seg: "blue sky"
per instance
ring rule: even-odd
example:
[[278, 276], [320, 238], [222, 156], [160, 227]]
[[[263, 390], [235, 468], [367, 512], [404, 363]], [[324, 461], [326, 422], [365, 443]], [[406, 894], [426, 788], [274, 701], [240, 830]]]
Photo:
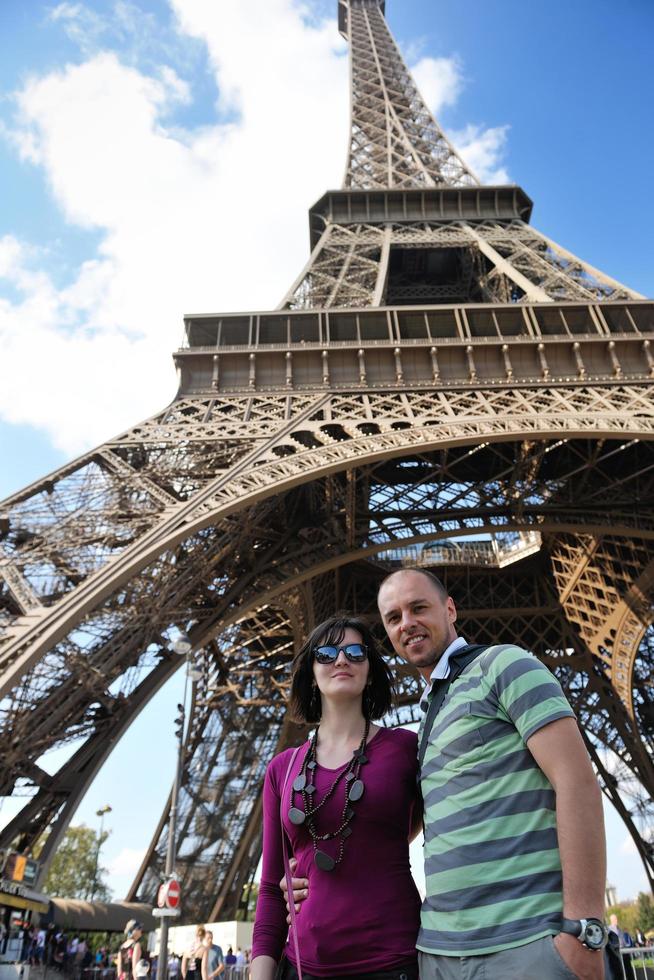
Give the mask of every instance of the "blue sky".
[[[335, 0], [313, 0], [302, 7], [291, 0], [68, 0], [7, 0], [0, 4], [0, 176], [3, 188], [0, 230], [0, 498], [164, 406], [176, 392], [171, 352], [182, 340], [182, 313], [274, 307], [308, 257], [307, 209], [327, 188], [340, 186], [345, 160], [348, 106], [345, 50], [334, 25]], [[534, 199], [533, 224], [569, 249], [647, 296], [654, 293], [651, 179], [654, 161], [651, 101], [651, 48], [654, 8], [648, 0], [551, 0], [546, 4], [501, 0], [387, 0], [387, 18], [436, 116], [467, 160], [488, 181], [516, 181]], [[92, 823], [94, 809], [108, 801], [115, 809], [107, 852], [118, 891], [127, 880], [130, 860], [144, 847], [169, 785], [161, 774], [173, 768], [172, 717], [180, 683], [176, 679], [134, 726], [109, 763], [78, 815]], [[624, 897], [644, 885], [623, 830], [612, 825], [609, 872]], [[116, 798], [115, 785], [137, 757], [144, 803], [140, 822]]]

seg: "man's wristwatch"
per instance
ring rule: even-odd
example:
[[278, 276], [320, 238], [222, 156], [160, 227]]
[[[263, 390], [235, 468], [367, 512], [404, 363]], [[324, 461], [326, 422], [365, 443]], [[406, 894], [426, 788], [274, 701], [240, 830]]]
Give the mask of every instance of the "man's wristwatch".
[[602, 921], [596, 918], [592, 917], [578, 920], [563, 918], [561, 926], [561, 932], [574, 936], [584, 945], [589, 949], [597, 951], [602, 949], [607, 945], [608, 939], [608, 929]]

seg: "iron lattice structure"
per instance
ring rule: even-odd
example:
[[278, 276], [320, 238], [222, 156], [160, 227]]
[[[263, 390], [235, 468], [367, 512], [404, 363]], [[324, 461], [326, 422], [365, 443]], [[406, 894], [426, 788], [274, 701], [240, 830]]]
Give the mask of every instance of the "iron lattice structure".
[[[303, 735], [284, 718], [289, 659], [309, 627], [340, 606], [372, 613], [377, 583], [387, 570], [408, 562], [436, 566], [459, 603], [463, 633], [478, 641], [514, 639], [544, 660], [559, 677], [576, 711], [606, 794], [620, 811], [654, 883], [651, 825], [654, 731], [652, 600], [654, 596], [654, 414], [652, 400], [654, 304], [575, 257], [530, 226], [531, 201], [518, 186], [482, 187], [450, 145], [418, 94], [385, 23], [382, 0], [340, 2], [339, 24], [351, 47], [351, 140], [344, 189], [327, 193], [310, 211], [311, 258], [276, 311], [187, 317], [186, 346], [174, 355], [181, 377], [179, 394], [167, 409], [10, 498], [2, 506], [1, 610], [2, 793], [25, 793], [26, 805], [0, 836], [27, 851], [48, 830], [44, 859], [50, 859], [75, 808], [117, 740], [180, 663], [169, 647], [178, 629], [190, 632], [203, 677], [195, 683], [180, 802], [178, 861], [188, 921], [234, 916], [260, 856], [260, 784], [270, 755]], [[167, 840], [166, 809], [129, 896], [151, 900], [162, 873]], [[417, 677], [399, 662], [397, 722], [416, 718]], [[38, 765], [42, 754], [70, 742], [76, 751], [54, 776]]]

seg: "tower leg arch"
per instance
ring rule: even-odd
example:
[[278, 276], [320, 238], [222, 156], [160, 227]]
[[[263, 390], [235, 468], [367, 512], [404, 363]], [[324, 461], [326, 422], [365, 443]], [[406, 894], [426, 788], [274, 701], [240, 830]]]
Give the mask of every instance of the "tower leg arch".
[[[261, 501], [283, 493], [318, 476], [332, 474], [375, 459], [387, 460], [416, 451], [508, 441], [512, 439], [533, 440], [622, 437], [626, 440], [650, 440], [654, 435], [654, 412], [644, 410], [640, 393], [636, 393], [638, 413], [617, 412], [609, 396], [585, 392], [577, 407], [567, 400], [564, 410], [554, 411], [556, 404], [546, 405], [541, 391], [532, 415], [524, 415], [525, 392], [516, 392], [515, 414], [493, 415], [491, 404], [484, 405], [485, 413], [480, 415], [474, 396], [469, 394], [469, 417], [421, 421], [413, 415], [394, 430], [364, 436], [350, 437], [340, 424], [340, 442], [298, 452], [292, 430], [269, 450], [281, 452], [280, 458], [246, 466], [239, 464], [239, 470], [223, 477], [187, 503], [119, 555], [112, 559], [53, 607], [15, 621], [13, 631], [0, 650], [0, 697], [7, 693], [22, 674], [63, 637], [87, 613], [105, 600], [119, 585], [128, 582], [166, 550], [174, 547], [192, 534]], [[502, 409], [506, 413], [512, 394], [503, 392]], [[319, 431], [334, 427], [332, 423], [316, 422]]]

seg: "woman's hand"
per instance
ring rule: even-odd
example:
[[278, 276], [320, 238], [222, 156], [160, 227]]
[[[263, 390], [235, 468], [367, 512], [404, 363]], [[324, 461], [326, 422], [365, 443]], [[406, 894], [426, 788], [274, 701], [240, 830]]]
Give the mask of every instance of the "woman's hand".
[[[291, 877], [296, 913], [300, 911], [301, 904], [308, 896], [308, 885], [309, 883], [307, 878], [301, 878]], [[290, 924], [290, 908], [286, 876], [284, 876], [280, 882], [280, 887], [283, 893], [289, 915], [287, 917], [287, 923]], [[292, 876], [297, 866], [297, 859], [291, 857], [289, 864]]]

